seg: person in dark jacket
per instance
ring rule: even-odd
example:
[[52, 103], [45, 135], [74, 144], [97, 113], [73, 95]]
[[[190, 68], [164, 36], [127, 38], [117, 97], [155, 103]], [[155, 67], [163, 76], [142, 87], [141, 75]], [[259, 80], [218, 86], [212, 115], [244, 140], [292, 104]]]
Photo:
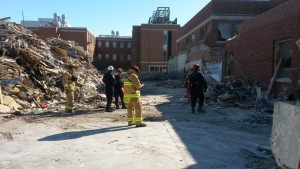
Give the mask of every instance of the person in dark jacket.
[[189, 79], [191, 86], [191, 101], [192, 113], [195, 114], [195, 108], [197, 99], [199, 99], [199, 103], [198, 112], [200, 112], [204, 113], [206, 111], [203, 109], [204, 97], [204, 92], [206, 92], [207, 88], [207, 84], [203, 74], [201, 73], [200, 72], [200, 68], [199, 64], [195, 64], [193, 68], [194, 70]]
[[190, 103], [190, 91], [191, 87], [190, 89], [191, 85], [190, 87], [190, 80], [189, 82], [190, 77], [193, 72], [193, 69], [194, 65], [190, 70], [190, 71], [186, 77], [185, 82], [186, 94], [187, 102]]
[[122, 104], [122, 109], [127, 109], [126, 105], [125, 105], [123, 97], [124, 97], [124, 91], [123, 84], [124, 86], [123, 81], [122, 72], [123, 72], [121, 68], [119, 68], [118, 67], [117, 72], [115, 75], [114, 93], [114, 94], [116, 109], [119, 109], [119, 96]]
[[103, 79], [101, 80], [104, 82], [105, 86], [105, 92], [107, 100], [106, 108], [106, 112], [113, 112], [113, 108], [112, 110], [111, 105], [114, 93], [114, 89], [115, 79], [113, 75], [113, 70], [114, 70], [113, 66], [109, 66], [107, 69], [107, 71], [104, 75]]

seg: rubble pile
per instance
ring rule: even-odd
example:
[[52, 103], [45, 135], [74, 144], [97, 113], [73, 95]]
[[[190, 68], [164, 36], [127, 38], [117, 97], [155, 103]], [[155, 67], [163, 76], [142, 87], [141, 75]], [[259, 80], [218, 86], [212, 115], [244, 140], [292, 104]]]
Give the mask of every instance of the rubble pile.
[[244, 81], [240, 79], [236, 80], [232, 80], [225, 84], [223, 83], [212, 83], [208, 85], [208, 88], [205, 94], [206, 101], [211, 104], [216, 103], [222, 106], [227, 107], [231, 107], [231, 106], [243, 108], [247, 109], [250, 108], [255, 108], [260, 111], [260, 110], [265, 109], [263, 110], [268, 110], [272, 109], [272, 106], [270, 102], [262, 97], [257, 95], [256, 87], [257, 87], [256, 83], [254, 82], [248, 81]]
[[63, 87], [61, 80], [62, 75], [67, 69], [66, 64], [73, 60], [77, 66], [76, 75], [80, 83], [85, 84], [83, 87], [76, 92], [77, 100], [80, 100], [82, 103], [101, 98], [101, 95], [97, 92], [97, 88], [104, 85], [101, 80], [102, 78], [96, 68], [90, 63], [91, 57], [89, 54], [84, 51], [73, 42], [55, 38], [49, 38], [44, 41], [40, 39], [36, 38], [35, 34], [23, 27], [15, 23], [0, 20], [0, 85], [1, 110], [2, 112], [9, 109], [16, 111], [20, 110], [22, 112], [31, 113], [34, 108], [41, 108], [58, 107], [54, 104], [64, 102], [65, 96], [62, 91]]

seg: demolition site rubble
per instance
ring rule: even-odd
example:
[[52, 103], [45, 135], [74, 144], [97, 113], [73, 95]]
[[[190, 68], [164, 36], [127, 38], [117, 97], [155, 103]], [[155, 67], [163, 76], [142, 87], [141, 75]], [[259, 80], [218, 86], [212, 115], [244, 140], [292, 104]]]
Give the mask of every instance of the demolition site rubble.
[[72, 41], [67, 41], [57, 38], [49, 38], [45, 40], [38, 39], [35, 34], [20, 25], [11, 22], [7, 22], [0, 20], [0, 80], [1, 88], [0, 92], [1, 104], [1, 116], [12, 116], [12, 113], [26, 114], [31, 113], [40, 113], [44, 111], [58, 111], [62, 109], [61, 103], [65, 101], [65, 96], [61, 80], [62, 75], [67, 69], [67, 63], [71, 61], [75, 62], [77, 66], [76, 75], [80, 83], [85, 84], [82, 88], [77, 90], [75, 100], [80, 101], [80, 105], [84, 107], [85, 103], [94, 102], [101, 102], [104, 97], [96, 90], [103, 85], [100, 75], [95, 67], [91, 63], [92, 58], [88, 53], [84, 51]]

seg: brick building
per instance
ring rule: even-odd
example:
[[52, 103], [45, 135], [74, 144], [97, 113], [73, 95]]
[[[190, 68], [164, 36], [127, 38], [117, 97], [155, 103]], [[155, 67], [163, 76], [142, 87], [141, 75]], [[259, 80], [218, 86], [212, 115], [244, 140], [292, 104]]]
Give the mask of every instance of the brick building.
[[[300, 37], [300, 0], [284, 0], [286, 1], [273, 0], [270, 3], [274, 8], [254, 18], [244, 22], [241, 26], [241, 29], [239, 35], [226, 43], [223, 67], [223, 79], [229, 76], [236, 78], [255, 80], [259, 81], [263, 89], [266, 90], [272, 86], [273, 92], [280, 96], [280, 92], [286, 91], [288, 94], [296, 91], [300, 89], [300, 71], [299, 67], [300, 63], [300, 50], [296, 43]], [[273, 87], [270, 82], [273, 76], [276, 77]], [[280, 2], [282, 4], [276, 7]]]
[[149, 20], [148, 24], [141, 24], [141, 26], [133, 26], [132, 39], [133, 43], [132, 56], [132, 64], [137, 65], [141, 68], [141, 71], [148, 72], [166, 72], [168, 64], [168, 59], [177, 54], [176, 42], [177, 34], [180, 28], [176, 21], [170, 21], [169, 16], [169, 12], [170, 12], [168, 7], [158, 7], [157, 11], [154, 14]]
[[51, 37], [55, 37], [58, 38], [58, 37], [64, 40], [70, 40], [76, 42], [79, 46], [83, 47], [83, 49], [89, 53], [91, 57], [93, 56], [95, 45], [95, 40], [96, 38], [91, 31], [84, 27], [71, 27], [71, 25], [66, 21], [66, 17], [64, 14], [60, 17], [57, 13], [54, 13], [53, 18], [40, 18], [39, 17], [37, 21], [21, 21], [21, 24], [25, 26], [39, 37], [39, 38], [44, 39]]
[[132, 55], [132, 38], [128, 36], [121, 36], [113, 34], [111, 35], [103, 35], [96, 38], [96, 46], [94, 54], [94, 63], [93, 61], [94, 66], [98, 68], [98, 70], [102, 70], [107, 68], [107, 67], [111, 65], [115, 68], [121, 68], [125, 70], [128, 70], [132, 64], [131, 65]]
[[55, 37], [58, 38], [58, 37], [64, 40], [70, 40], [75, 42], [80, 46], [92, 56], [93, 56], [95, 46], [95, 42], [96, 38], [87, 28], [73, 27], [26, 27], [30, 30], [36, 34], [39, 38], [44, 39], [51, 37]]
[[[260, 14], [268, 9], [269, 2], [265, 1], [253, 0], [254, 1], [234, 0], [212, 0], [201, 10], [192, 18], [181, 28], [179, 36], [176, 41], [178, 45], [178, 57], [183, 57], [185, 61], [185, 71], [189, 70], [192, 65], [197, 63], [201, 65], [203, 61], [207, 63], [218, 61], [221, 61], [226, 40], [236, 35], [240, 30], [240, 24], [244, 21], [254, 17]], [[220, 77], [221, 75], [221, 71], [219, 71]]]

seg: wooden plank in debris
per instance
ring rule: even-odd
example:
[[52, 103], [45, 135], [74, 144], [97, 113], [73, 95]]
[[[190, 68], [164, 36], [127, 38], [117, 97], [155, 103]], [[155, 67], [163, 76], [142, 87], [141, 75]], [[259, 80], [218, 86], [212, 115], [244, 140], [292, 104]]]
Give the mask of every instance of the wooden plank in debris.
[[269, 96], [271, 90], [275, 80], [279, 71], [279, 69], [281, 66], [283, 59], [281, 56], [280, 59], [273, 75], [271, 80], [270, 84], [266, 93], [266, 96]]
[[51, 49], [57, 53], [58, 55], [63, 57], [67, 57], [67, 51], [57, 47], [52, 46]]
[[5, 21], [3, 20], [11, 19], [11, 17], [6, 17], [4, 18], [0, 18], [0, 21]]
[[1, 86], [0, 84], [0, 97], [1, 105], [3, 105], [3, 98]]

